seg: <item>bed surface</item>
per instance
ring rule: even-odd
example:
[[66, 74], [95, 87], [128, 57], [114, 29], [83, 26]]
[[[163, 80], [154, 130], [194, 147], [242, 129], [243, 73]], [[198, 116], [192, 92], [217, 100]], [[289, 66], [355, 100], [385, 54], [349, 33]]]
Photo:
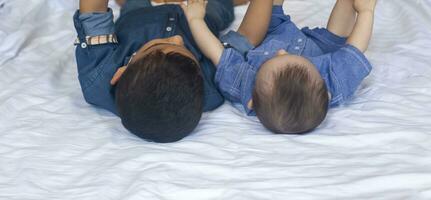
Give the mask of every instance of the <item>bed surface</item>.
[[[215, 111], [204, 115], [200, 125], [193, 134], [180, 142], [172, 144], [156, 144], [143, 141], [128, 133], [122, 126], [119, 119], [108, 112], [92, 107], [84, 102], [78, 82], [73, 43], [76, 36], [72, 22], [72, 15], [77, 6], [77, 0], [0, 0], [0, 199], [14, 200], [77, 199], [163, 199], [168, 200], [219, 199], [242, 200], [267, 199], [431, 199], [431, 0], [380, 0], [376, 14], [375, 32], [367, 55], [374, 66], [373, 72], [360, 88], [355, 99], [345, 106], [331, 110], [327, 119], [317, 131], [305, 136], [274, 135], [263, 129], [256, 119], [245, 116], [228, 103]], [[325, 25], [334, 1], [308, 0], [287, 0], [285, 8], [299, 26], [320, 26]], [[236, 10], [238, 18], [232, 28], [236, 28], [245, 12], [245, 6]]]

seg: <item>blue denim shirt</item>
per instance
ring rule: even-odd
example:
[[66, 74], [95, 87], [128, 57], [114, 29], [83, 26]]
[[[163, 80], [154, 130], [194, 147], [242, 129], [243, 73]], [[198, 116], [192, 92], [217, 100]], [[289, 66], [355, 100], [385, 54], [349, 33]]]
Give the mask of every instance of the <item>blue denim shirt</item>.
[[[182, 9], [176, 5], [166, 5], [162, 6], [140, 8], [126, 13], [122, 13], [118, 20], [114, 25], [112, 11], [100, 13], [80, 14], [78, 10], [74, 17], [74, 22], [78, 37], [81, 44], [77, 45], [76, 51], [79, 79], [84, 96], [87, 102], [110, 111], [118, 115], [115, 103], [115, 87], [109, 83], [117, 69], [127, 64], [131, 55], [139, 49], [144, 44], [154, 39], [163, 38], [167, 38], [176, 35], [180, 35], [184, 38], [185, 45], [195, 56], [199, 60], [204, 80], [204, 111], [210, 111], [220, 106], [225, 100], [218, 90], [214, 82], [215, 67], [210, 60], [204, 57], [197, 47], [194, 41]], [[226, 9], [224, 5], [220, 5], [221, 9], [215, 9], [219, 2], [212, 1], [214, 9], [211, 16], [207, 16], [207, 21], [210, 25], [211, 30], [216, 33], [227, 26], [233, 18], [233, 13]], [[118, 39], [118, 44], [113, 43], [100, 45], [85, 45], [86, 37], [91, 36], [106, 35], [108, 34], [115, 34]], [[225, 21], [223, 22], [215, 18], [218, 16], [223, 16]]]
[[268, 33], [266, 38], [261, 45], [255, 48], [242, 36], [235, 32], [231, 32], [221, 38], [227, 47], [223, 53], [217, 71], [215, 80], [223, 95], [229, 100], [235, 103], [240, 103], [248, 115], [256, 115], [253, 111], [248, 108], [248, 103], [252, 98], [252, 93], [254, 88], [256, 75], [261, 65], [276, 55], [279, 50], [283, 49], [291, 54], [305, 57], [311, 61], [321, 74], [332, 97], [330, 103], [331, 107], [342, 104], [352, 96], [365, 77], [369, 75], [372, 67], [362, 52], [350, 45], [346, 44], [346, 38], [342, 38], [335, 35], [324, 29], [319, 28], [313, 29], [305, 28], [301, 30], [291, 21], [289, 16], [285, 15], [281, 6], [274, 6], [273, 13]]

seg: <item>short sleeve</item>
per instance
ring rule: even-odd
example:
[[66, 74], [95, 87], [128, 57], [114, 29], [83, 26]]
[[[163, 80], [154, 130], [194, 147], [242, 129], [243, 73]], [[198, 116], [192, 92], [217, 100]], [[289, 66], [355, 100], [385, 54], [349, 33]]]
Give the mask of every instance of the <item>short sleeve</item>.
[[332, 97], [330, 104], [330, 106], [336, 106], [341, 104], [350, 99], [354, 94], [364, 79], [370, 74], [372, 67], [370, 63], [363, 53], [355, 47], [350, 45], [346, 45], [335, 52], [317, 57], [310, 58], [310, 61], [316, 66], [325, 82]]
[[95, 44], [90, 43], [93, 38], [102, 34], [114, 33], [112, 9], [107, 12], [101, 13], [87, 13], [81, 14], [77, 10], [74, 16], [74, 21], [80, 42], [76, 48], [76, 57], [79, 76], [83, 89], [90, 87], [93, 82], [97, 81], [101, 71], [106, 71], [107, 66], [112, 63], [112, 57], [117, 45], [108, 42]]
[[248, 39], [239, 33], [234, 31], [231, 31], [226, 34], [220, 37], [220, 39], [223, 43], [223, 45], [227, 48], [233, 48], [244, 56], [245, 56], [247, 52], [254, 48], [255, 48], [248, 40]]
[[113, 12], [110, 8], [107, 12], [82, 13], [82, 14], [77, 11], [75, 23], [83, 31], [78, 31], [81, 32], [86, 36], [88, 36], [93, 37], [91, 36], [105, 35], [114, 34], [115, 28], [114, 30]]
[[243, 84], [247, 78], [247, 73], [251, 68], [245, 60], [244, 56], [239, 52], [232, 48], [226, 48], [223, 53], [220, 62], [217, 67], [217, 71], [215, 77], [215, 82], [218, 87], [225, 98], [233, 102], [241, 103], [243, 90], [244, 85]]
[[101, 13], [92, 13], [80, 14], [78, 10], [75, 14], [74, 21], [78, 37], [78, 41], [75, 53], [79, 76], [78, 77], [85, 100], [89, 103], [101, 107], [110, 111], [116, 113], [113, 88], [109, 83], [119, 66], [114, 61], [114, 55], [118, 46], [114, 35], [114, 27], [112, 9], [107, 12]]

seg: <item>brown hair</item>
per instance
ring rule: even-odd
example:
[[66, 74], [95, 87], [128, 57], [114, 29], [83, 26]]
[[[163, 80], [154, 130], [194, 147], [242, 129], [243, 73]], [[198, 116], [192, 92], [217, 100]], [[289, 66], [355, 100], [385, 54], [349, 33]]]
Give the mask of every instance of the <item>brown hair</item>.
[[320, 125], [325, 118], [328, 110], [329, 99], [327, 89], [323, 80], [317, 82], [312, 80], [309, 72], [306, 67], [296, 64], [287, 68], [275, 75], [274, 84], [270, 91], [265, 92], [262, 86], [256, 85], [253, 95], [254, 109], [259, 119], [264, 126], [275, 133], [286, 134], [302, 134], [311, 131]]

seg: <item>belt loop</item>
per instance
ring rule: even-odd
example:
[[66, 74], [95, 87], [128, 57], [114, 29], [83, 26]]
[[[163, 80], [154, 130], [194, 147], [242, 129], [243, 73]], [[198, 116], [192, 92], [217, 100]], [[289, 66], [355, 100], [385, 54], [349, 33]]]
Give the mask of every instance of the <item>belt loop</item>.
[[176, 31], [176, 25], [178, 18], [178, 14], [175, 12], [169, 12], [168, 15], [167, 24], [165, 28], [165, 32], [168, 37], [170, 37], [174, 35]]

